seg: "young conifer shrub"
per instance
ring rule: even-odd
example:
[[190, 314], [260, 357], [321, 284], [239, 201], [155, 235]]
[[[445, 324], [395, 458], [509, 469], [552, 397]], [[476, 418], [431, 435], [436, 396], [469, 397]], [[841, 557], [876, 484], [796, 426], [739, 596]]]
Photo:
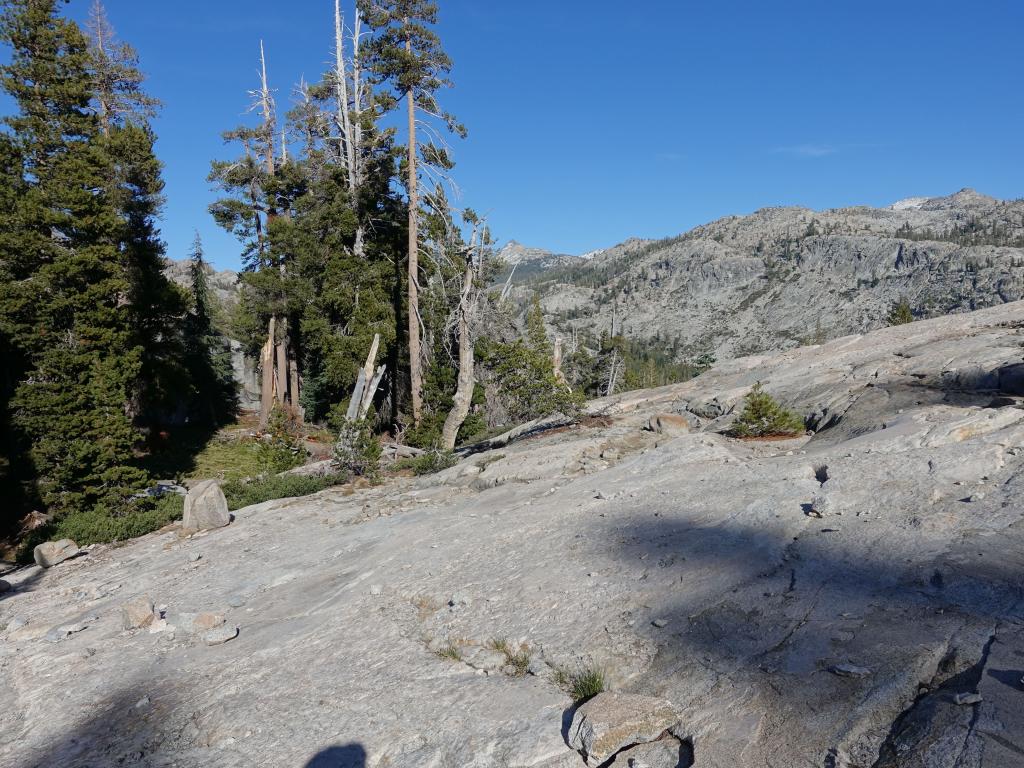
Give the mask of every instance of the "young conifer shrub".
[[730, 430], [730, 434], [735, 437], [768, 437], [791, 436], [802, 434], [805, 428], [804, 422], [798, 414], [782, 407], [773, 397], [763, 390], [761, 383], [757, 382], [745, 398], [742, 411]]

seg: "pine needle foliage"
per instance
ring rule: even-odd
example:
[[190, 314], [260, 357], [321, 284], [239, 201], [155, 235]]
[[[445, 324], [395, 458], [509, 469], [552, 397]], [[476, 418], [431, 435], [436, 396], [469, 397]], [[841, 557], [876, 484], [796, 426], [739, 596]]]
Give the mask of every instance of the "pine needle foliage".
[[757, 382], [745, 397], [743, 409], [729, 432], [736, 437], [778, 437], [803, 434], [805, 427], [803, 420], [794, 412], [783, 408], [771, 395], [764, 391], [761, 383]]

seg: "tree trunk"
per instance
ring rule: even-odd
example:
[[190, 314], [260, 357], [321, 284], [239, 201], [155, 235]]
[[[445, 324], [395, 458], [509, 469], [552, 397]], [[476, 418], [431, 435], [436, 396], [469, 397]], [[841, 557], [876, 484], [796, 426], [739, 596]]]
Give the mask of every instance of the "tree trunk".
[[296, 419], [300, 425], [304, 420], [303, 408], [300, 404], [300, 387], [298, 369], [293, 355], [289, 362], [289, 368], [290, 380], [289, 384], [290, 392], [290, 399]]
[[288, 404], [288, 359], [287, 336], [287, 326], [283, 321], [282, 338], [276, 345], [276, 380], [275, 384], [276, 390], [276, 402], [281, 405]]
[[275, 338], [275, 319], [272, 315], [269, 321], [267, 339], [264, 344], [261, 353], [262, 382], [259, 427], [262, 432], [267, 428], [270, 413], [272, 408], [274, 395], [274, 360]]
[[[418, 238], [417, 219], [418, 199], [418, 182], [416, 168], [416, 140], [414, 90], [409, 89], [406, 95], [407, 104], [409, 137], [408, 148], [408, 190], [409, 198], [408, 223], [408, 328], [411, 396], [414, 426], [419, 426], [422, 416], [422, 376], [420, 340], [420, 319], [418, 303]], [[406, 40], [406, 51], [411, 52], [411, 41]]]
[[444, 422], [442, 433], [442, 449], [449, 451], [454, 450], [458, 432], [470, 411], [474, 386], [474, 352], [469, 331], [468, 315], [470, 293], [472, 289], [473, 275], [472, 258], [468, 256], [464, 279], [463, 289], [459, 309], [458, 327], [459, 347], [459, 367], [456, 392], [453, 397], [453, 405]]

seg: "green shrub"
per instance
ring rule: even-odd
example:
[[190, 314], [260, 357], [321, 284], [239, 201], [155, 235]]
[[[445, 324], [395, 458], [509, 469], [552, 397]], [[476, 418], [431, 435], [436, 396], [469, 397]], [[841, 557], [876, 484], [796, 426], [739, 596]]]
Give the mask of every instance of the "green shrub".
[[227, 500], [229, 511], [271, 500], [309, 495], [347, 481], [347, 475], [339, 473], [316, 477], [291, 475], [275, 476], [250, 481], [234, 480], [223, 483], [222, 488]]
[[395, 463], [395, 470], [410, 469], [417, 476], [435, 473], [453, 466], [458, 462], [458, 457], [455, 453], [438, 450], [429, 450], [418, 456], [401, 460]]
[[802, 434], [805, 429], [804, 421], [795, 412], [785, 409], [767, 393], [763, 391], [761, 383], [757, 382], [745, 397], [743, 410], [730, 429], [730, 434], [736, 437], [758, 437], [791, 436]]
[[577, 705], [606, 690], [606, 682], [603, 670], [595, 666], [589, 666], [578, 669], [574, 672], [568, 672], [564, 670], [558, 670], [556, 682], [567, 691]]
[[123, 508], [116, 510], [103, 506], [72, 512], [34, 531], [22, 542], [18, 556], [20, 562], [32, 561], [32, 552], [35, 546], [46, 541], [67, 538], [72, 539], [80, 546], [126, 540], [153, 532], [182, 517], [184, 499], [181, 495], [168, 493], [160, 497], [150, 497], [130, 500]]
[[902, 298], [893, 306], [886, 320], [890, 326], [910, 323], [914, 321], [913, 313], [908, 301]]

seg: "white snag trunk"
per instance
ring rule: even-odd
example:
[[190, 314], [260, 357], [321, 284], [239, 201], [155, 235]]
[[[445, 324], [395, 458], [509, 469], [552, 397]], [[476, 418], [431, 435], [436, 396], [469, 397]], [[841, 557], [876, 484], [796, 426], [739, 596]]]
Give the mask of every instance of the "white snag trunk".
[[453, 405], [444, 422], [442, 433], [442, 446], [444, 450], [450, 451], [454, 449], [458, 432], [470, 411], [475, 380], [474, 373], [474, 353], [472, 341], [470, 337], [468, 317], [470, 292], [472, 288], [473, 274], [471, 262], [467, 261], [463, 291], [459, 309], [458, 323], [459, 365], [456, 391], [453, 397]]
[[269, 416], [272, 409], [274, 396], [274, 363], [275, 341], [275, 317], [269, 318], [267, 338], [262, 348], [260, 361], [262, 378], [260, 412], [260, 419], [259, 424], [260, 430], [265, 430], [269, 421]]

